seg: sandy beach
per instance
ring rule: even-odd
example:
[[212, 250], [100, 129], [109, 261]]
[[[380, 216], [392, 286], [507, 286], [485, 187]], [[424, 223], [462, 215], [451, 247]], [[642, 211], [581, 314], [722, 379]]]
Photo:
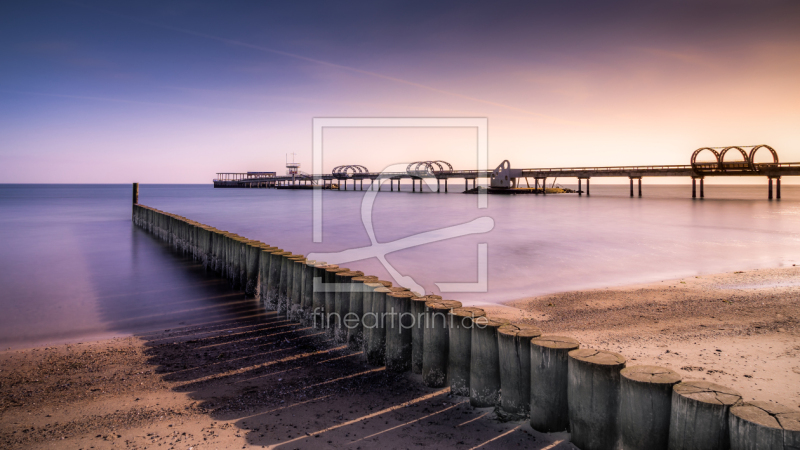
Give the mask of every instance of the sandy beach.
[[[521, 446], [534, 449], [573, 448], [561, 434], [547, 435], [532, 431], [527, 423], [497, 421], [490, 409], [472, 409], [464, 398], [450, 396], [446, 390], [426, 389], [415, 374], [394, 375], [360, 362], [360, 355], [334, 345], [319, 332], [279, 319], [275, 313], [261, 313], [253, 300], [240, 299], [241, 319], [95, 342], [0, 352], [0, 448], [355, 448], [504, 448]], [[538, 325], [545, 333], [574, 336], [586, 347], [609, 349], [627, 356], [630, 364], [655, 364], [670, 367], [688, 379], [707, 379], [738, 389], [746, 399], [772, 401], [796, 408], [800, 403], [800, 336], [798, 326], [800, 315], [800, 267], [731, 273], [624, 287], [565, 293], [519, 300], [504, 306], [487, 307], [490, 313]]]

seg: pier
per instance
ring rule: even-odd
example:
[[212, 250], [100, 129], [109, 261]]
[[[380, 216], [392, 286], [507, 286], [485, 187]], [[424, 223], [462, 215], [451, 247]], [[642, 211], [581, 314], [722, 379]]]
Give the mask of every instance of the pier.
[[[692, 179], [692, 198], [704, 198], [704, 181], [706, 177], [729, 177], [752, 176], [765, 177], [768, 181], [768, 199], [781, 199], [781, 177], [800, 175], [800, 162], [780, 162], [776, 150], [767, 145], [747, 146], [705, 147], [695, 150], [691, 156], [690, 165], [666, 165], [542, 168], [514, 169], [507, 159], [493, 170], [456, 170], [446, 161], [422, 161], [409, 164], [405, 172], [371, 172], [363, 165], [348, 165], [335, 167], [330, 174], [307, 174], [298, 171], [296, 162], [287, 175], [279, 176], [274, 172], [218, 173], [213, 187], [312, 189], [349, 190], [363, 190], [366, 179], [368, 188], [371, 183], [379, 179], [389, 179], [389, 191], [400, 191], [401, 184], [405, 179], [411, 182], [412, 192], [423, 191], [423, 179], [436, 179], [436, 192], [448, 192], [448, 181], [455, 179], [464, 179], [464, 192], [477, 188], [477, 178], [489, 179], [489, 190], [513, 192], [517, 190], [545, 194], [548, 179], [577, 178], [578, 184], [577, 195], [590, 195], [590, 179], [602, 177], [629, 178], [631, 197], [642, 197], [642, 178], [647, 177], [687, 177]], [[759, 151], [768, 153], [772, 158], [771, 162], [757, 163], [754, 158]], [[741, 156], [741, 160], [729, 161], [725, 158], [730, 154]], [[713, 161], [698, 161], [700, 155], [708, 155]]]

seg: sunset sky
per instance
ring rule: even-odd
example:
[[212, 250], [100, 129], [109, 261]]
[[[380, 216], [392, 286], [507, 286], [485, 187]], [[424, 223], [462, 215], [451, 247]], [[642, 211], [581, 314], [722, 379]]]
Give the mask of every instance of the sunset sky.
[[[514, 168], [654, 164], [688, 164], [692, 150], [704, 146], [769, 144], [776, 148], [783, 161], [800, 161], [800, 2], [671, 1], [667, 2], [465, 2], [394, 1], [382, 2], [170, 2], [34, 1], [0, 3], [0, 183], [38, 182], [49, 183], [209, 183], [217, 171], [283, 170], [286, 154], [294, 152], [305, 170], [310, 170], [312, 117], [488, 117], [490, 166], [508, 158]], [[342, 130], [326, 134], [325, 170], [340, 164], [362, 164], [374, 170], [393, 163], [422, 159], [443, 159], [462, 169], [474, 164], [474, 134], [466, 130], [405, 130]]]

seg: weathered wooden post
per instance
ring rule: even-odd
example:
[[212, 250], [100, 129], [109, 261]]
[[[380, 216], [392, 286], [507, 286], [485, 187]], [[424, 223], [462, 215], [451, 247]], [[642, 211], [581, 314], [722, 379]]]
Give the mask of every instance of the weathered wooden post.
[[436, 300], [441, 300], [441, 296], [435, 295], [428, 295], [419, 297], [412, 297], [410, 300], [411, 314], [413, 318], [412, 337], [412, 358], [411, 369], [414, 374], [422, 374], [423, 362], [424, 323], [425, 321], [425, 306], [426, 302]]
[[474, 407], [493, 407], [499, 404], [501, 386], [500, 382], [499, 355], [497, 332], [498, 328], [511, 322], [504, 319], [500, 319], [484, 316], [473, 319], [473, 327], [471, 335], [470, 382], [470, 404]]
[[282, 266], [284, 257], [291, 255], [291, 252], [280, 251], [279, 249], [270, 253], [270, 260], [268, 284], [267, 290], [266, 309], [269, 311], [277, 311], [280, 294], [280, 286]]
[[580, 345], [578, 341], [569, 337], [557, 336], [543, 336], [531, 340], [530, 349], [531, 374], [530, 423], [532, 428], [541, 432], [559, 432], [567, 430], [569, 426], [568, 387], [568, 353], [573, 350], [578, 349]]
[[312, 304], [313, 324], [314, 328], [324, 328], [325, 310], [325, 271], [329, 268], [337, 268], [337, 265], [319, 264], [314, 265], [313, 294]]
[[620, 437], [620, 445], [627, 450], [668, 450], [672, 387], [681, 380], [680, 375], [670, 369], [654, 366], [633, 366], [624, 368], [620, 373], [621, 377], [618, 422]]
[[717, 450], [729, 448], [729, 431], [728, 414], [731, 407], [740, 404], [742, 397], [737, 391], [720, 385], [705, 381], [684, 381], [674, 386], [672, 393], [669, 440], [668, 449], [673, 450], [687, 450], [702, 449]]
[[247, 260], [246, 271], [245, 296], [255, 297], [258, 280], [260, 257], [261, 250], [260, 248], [261, 242], [248, 241], [245, 246]]
[[541, 330], [535, 326], [523, 324], [509, 324], [498, 328], [498, 344], [500, 368], [501, 390], [501, 396], [500, 407], [503, 412], [515, 418], [523, 418], [528, 415], [530, 408], [530, 373], [531, 369], [530, 356], [530, 343], [531, 339], [541, 336]]
[[800, 411], [772, 403], [756, 401], [731, 407], [729, 412], [730, 446], [731, 450], [752, 450], [771, 449], [792, 450], [800, 448]]
[[313, 309], [314, 281], [316, 266], [320, 265], [324, 265], [324, 262], [316, 261], [306, 261], [306, 264], [303, 269], [303, 283], [301, 303], [301, 322], [306, 326], [311, 326], [314, 322]]
[[372, 333], [381, 326], [380, 320], [383, 318], [377, 314], [373, 308], [373, 298], [374, 290], [381, 287], [387, 288], [391, 288], [391, 282], [378, 280], [374, 282], [366, 282], [364, 285], [366, 290], [363, 294], [362, 312], [363, 346], [362, 360], [367, 362], [367, 343], [372, 337]]
[[290, 302], [287, 312], [287, 318], [293, 322], [300, 322], [302, 313], [302, 291], [304, 283], [303, 277], [305, 268], [307, 264], [307, 260], [304, 258], [302, 259], [297, 259], [293, 262], [292, 273], [292, 282]]
[[377, 321], [374, 327], [369, 327], [369, 324], [366, 325], [365, 330], [369, 329], [365, 336], [365, 343], [364, 343], [367, 362], [373, 366], [383, 366], [385, 363], [385, 353], [386, 331], [384, 326], [384, 322], [386, 310], [386, 294], [393, 292], [388, 288], [382, 286], [374, 288], [371, 294], [371, 311]]
[[452, 300], [442, 300], [436, 299], [425, 303], [425, 316], [423, 346], [423, 362], [422, 375], [423, 383], [429, 387], [442, 387], [447, 385], [448, 379], [449, 343], [450, 310], [463, 306], [460, 302]]
[[334, 336], [334, 331], [336, 323], [339, 320], [336, 316], [336, 305], [335, 300], [338, 287], [336, 273], [349, 271], [349, 268], [339, 267], [339, 266], [326, 269], [324, 284], [325, 292], [325, 315], [324, 326], [326, 329], [328, 334], [332, 339]]
[[453, 395], [469, 397], [470, 393], [469, 383], [470, 377], [471, 343], [471, 336], [474, 318], [485, 316], [485, 311], [479, 308], [471, 307], [453, 308], [450, 312], [449, 344], [448, 357], [448, 366], [447, 370], [450, 388]]
[[[366, 276], [351, 277], [351, 291], [350, 296], [349, 315], [356, 321], [347, 326], [347, 338], [348, 348], [353, 351], [362, 351], [364, 338], [363, 318], [364, 310], [364, 296], [367, 289], [372, 290], [364, 283], [377, 282], [378, 278], [374, 276]], [[351, 321], [346, 317], [346, 324]]]
[[616, 448], [618, 441], [618, 423], [617, 419], [619, 398], [620, 372], [625, 366], [626, 359], [621, 355], [606, 351], [591, 349], [579, 349], [569, 352], [568, 369], [569, 373], [568, 388], [568, 398], [571, 438], [574, 445], [584, 450], [611, 450]]
[[133, 183], [132, 204], [134, 205], [138, 205], [139, 201], [138, 202], [139, 194], [139, 183]]
[[419, 295], [408, 291], [386, 293], [386, 309], [388, 318], [388, 324], [386, 328], [386, 345], [385, 364], [388, 371], [400, 373], [411, 369], [413, 319], [411, 315], [410, 299]]
[[352, 320], [345, 324], [345, 319], [348, 317], [350, 304], [351, 286], [351, 279], [358, 276], [362, 276], [364, 272], [354, 271], [347, 271], [343, 272], [336, 272], [335, 277], [337, 287], [334, 298], [334, 303], [335, 311], [338, 320], [334, 323], [334, 340], [338, 343], [347, 343], [347, 326], [352, 324]]

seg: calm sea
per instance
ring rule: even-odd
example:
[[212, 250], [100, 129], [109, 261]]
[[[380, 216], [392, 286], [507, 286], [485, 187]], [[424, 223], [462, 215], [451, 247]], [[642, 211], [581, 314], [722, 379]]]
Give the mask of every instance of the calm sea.
[[[783, 186], [783, 200], [767, 202], [765, 186], [706, 186], [706, 200], [692, 200], [689, 186], [644, 186], [644, 198], [628, 198], [628, 185], [613, 186], [593, 184], [591, 197], [572, 195], [490, 197], [488, 209], [478, 209], [476, 195], [380, 192], [372, 208], [362, 213], [364, 192], [324, 192], [322, 204], [323, 242], [312, 243], [311, 191], [215, 189], [207, 185], [142, 185], [139, 202], [299, 253], [333, 252], [362, 247], [361, 255], [387, 254], [383, 263], [375, 257], [341, 264], [395, 282], [383, 264], [425, 288], [428, 293], [440, 293], [436, 283], [473, 283], [462, 288], [486, 292], [442, 293], [446, 297], [470, 303], [498, 302], [552, 292], [653, 281], [702, 274], [800, 264], [800, 186]], [[177, 257], [155, 239], [130, 224], [130, 185], [0, 185], [0, 345], [3, 349], [124, 334], [225, 320], [242, 311], [242, 298], [186, 260]], [[364, 217], [371, 217], [376, 245], [371, 244]], [[493, 227], [489, 233], [465, 224], [475, 220]], [[487, 249], [485, 277], [480, 250]], [[455, 232], [435, 231], [452, 226]]]

